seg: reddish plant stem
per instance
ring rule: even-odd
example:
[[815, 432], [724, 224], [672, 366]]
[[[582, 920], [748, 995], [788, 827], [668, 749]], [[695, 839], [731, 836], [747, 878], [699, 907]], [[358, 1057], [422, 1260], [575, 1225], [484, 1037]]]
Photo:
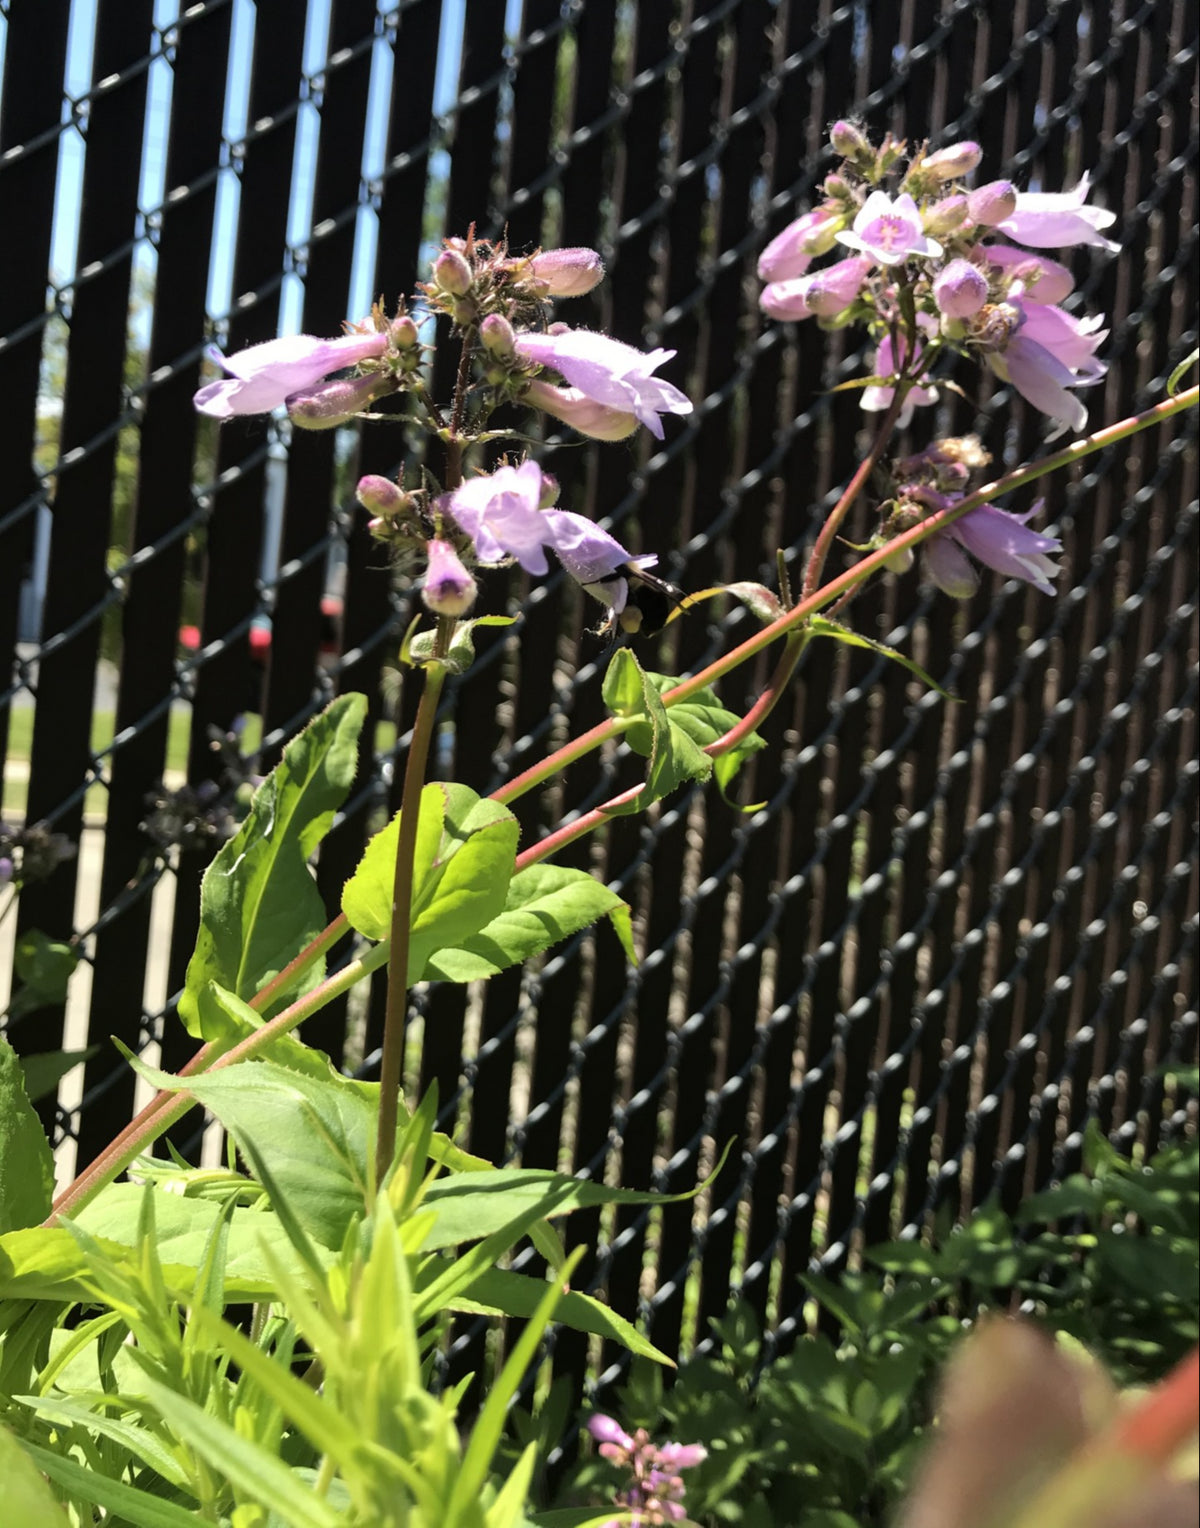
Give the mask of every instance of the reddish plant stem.
[[[718, 680], [781, 637], [790, 636], [813, 613], [848, 596], [899, 552], [914, 546], [977, 507], [1169, 419], [1200, 403], [1200, 387], [1194, 386], [1150, 408], [984, 486], [948, 510], [938, 512], [863, 559], [707, 667], [662, 696], [668, 708]], [[252, 1056], [277, 1035], [287, 1032], [386, 959], [390, 945], [385, 941], [326, 981], [232, 1049], [214, 1058], [214, 1044], [202, 1047], [179, 1075], [187, 1075]], [[157, 1095], [55, 1202], [55, 1214], [88, 1200], [125, 1167], [170, 1121], [159, 1118], [178, 1095], [164, 1092]], [[607, 741], [617, 739], [630, 723], [626, 718], [614, 718], [597, 725], [499, 789], [491, 798], [503, 803], [517, 798]], [[599, 825], [613, 808], [636, 795], [640, 785], [544, 839], [517, 859], [518, 868], [535, 863]], [[292, 972], [312, 962], [315, 947], [326, 948], [345, 930], [340, 916], [287, 969]], [[745, 735], [740, 725], [706, 749], [712, 756], [726, 751]], [[267, 1002], [272, 983], [249, 1002], [256, 1009]]]
[[901, 374], [893, 389], [893, 396], [868, 454], [860, 464], [839, 500], [821, 528], [806, 567], [801, 592], [801, 600], [810, 598], [817, 590], [827, 557], [843, 521], [865, 485], [887, 446], [903, 408], [905, 399], [912, 385], [911, 380]]

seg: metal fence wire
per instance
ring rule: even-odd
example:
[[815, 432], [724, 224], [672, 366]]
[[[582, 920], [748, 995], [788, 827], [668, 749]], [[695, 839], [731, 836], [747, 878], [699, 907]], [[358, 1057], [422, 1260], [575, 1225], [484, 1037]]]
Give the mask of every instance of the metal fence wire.
[[[265, 759], [335, 692], [369, 694], [359, 786], [320, 853], [317, 878], [330, 906], [389, 804], [415, 700], [393, 662], [412, 598], [391, 579], [352, 496], [360, 472], [394, 470], [405, 447], [397, 431], [296, 432], [258, 419], [211, 429], [191, 407], [208, 340], [234, 351], [290, 327], [321, 335], [412, 288], [443, 233], [506, 234], [513, 247], [588, 245], [603, 251], [609, 280], [569, 318], [676, 354], [665, 373], [697, 402], [661, 444], [549, 446], [566, 506], [605, 518], [685, 588], [772, 576], [777, 546], [795, 562], [860, 457], [858, 401], [831, 388], [862, 364], [843, 336], [766, 322], [757, 311], [756, 256], [828, 171], [827, 124], [847, 115], [913, 140], [978, 139], [994, 173], [1053, 190], [1092, 170], [1096, 199], [1117, 212], [1121, 255], [1077, 260], [1080, 299], [1109, 315], [1108, 377], [1087, 396], [1096, 425], [1152, 403], [1196, 338], [1197, 7], [1193, 0], [834, 3], [830, 0], [202, 0], [10, 0], [0, 6], [0, 496], [4, 811], [79, 841], [79, 855], [21, 893], [17, 928], [75, 937], [84, 956], [66, 1004], [9, 1023], [19, 1051], [98, 1047], [45, 1108], [65, 1162], [88, 1159], [130, 1116], [136, 1084], [108, 1037], [177, 1065], [190, 1053], [173, 1005], [196, 934], [203, 844], [157, 848], [140, 824], [184, 734], [192, 787], [222, 774], [209, 734], [261, 715]], [[815, 643], [743, 786], [748, 814], [694, 788], [572, 850], [634, 904], [641, 964], [629, 972], [602, 930], [482, 989], [433, 986], [415, 997], [407, 1065], [413, 1091], [432, 1083], [470, 1150], [671, 1191], [692, 1189], [735, 1144], [699, 1200], [570, 1223], [591, 1250], [576, 1279], [642, 1319], [660, 1348], [687, 1347], [739, 1289], [784, 1340], [804, 1319], [799, 1274], [816, 1258], [835, 1270], [874, 1241], [999, 1195], [1004, 1204], [1076, 1167], [1088, 1119], [1130, 1149], [1183, 1129], [1192, 1103], [1162, 1069], [1196, 1056], [1196, 414], [1047, 481], [1044, 516], [1066, 543], [1058, 595], [992, 579], [966, 603], [932, 596], [915, 573], [874, 587], [855, 604], [858, 629], [911, 651], [956, 698], [925, 692], [872, 654]], [[446, 700], [438, 770], [486, 791], [600, 717], [604, 649], [573, 585], [496, 576], [487, 597], [521, 619], [490, 639]], [[938, 424], [982, 431], [1001, 467], [1041, 450], [1042, 421], [993, 383], [975, 381]], [[526, 843], [636, 777], [617, 751], [517, 806]], [[306, 1035], [370, 1077], [383, 1020], [379, 982], [358, 1007], [326, 1009]], [[752, 628], [734, 603], [692, 611], [661, 639], [678, 666], [695, 668]], [[619, 1355], [563, 1333], [562, 1365], [598, 1373]], [[729, 706], [748, 704], [764, 674], [739, 671], [723, 688]], [[478, 1364], [483, 1338], [466, 1329], [454, 1362]]]

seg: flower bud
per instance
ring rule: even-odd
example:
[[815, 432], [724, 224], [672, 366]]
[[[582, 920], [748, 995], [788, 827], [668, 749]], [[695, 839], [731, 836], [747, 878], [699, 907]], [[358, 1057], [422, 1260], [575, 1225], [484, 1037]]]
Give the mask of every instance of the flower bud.
[[874, 151], [861, 129], [850, 121], [838, 120], [832, 126], [830, 133], [830, 142], [834, 152], [844, 159], [859, 163], [874, 162]]
[[592, 1437], [599, 1443], [616, 1444], [626, 1449], [632, 1448], [634, 1441], [612, 1417], [597, 1413], [588, 1419], [587, 1427]]
[[771, 283], [764, 288], [759, 299], [759, 305], [768, 316], [783, 321], [800, 321], [813, 316], [813, 309], [808, 305], [807, 292], [810, 278], [801, 277], [795, 279]]
[[477, 591], [475, 581], [462, 563], [452, 543], [435, 538], [427, 544], [428, 568], [422, 591], [422, 598], [426, 607], [437, 615], [456, 618], [466, 615], [474, 603]]
[[635, 415], [594, 401], [575, 388], [556, 386], [535, 377], [527, 386], [522, 401], [555, 417], [590, 438], [606, 441], [625, 440], [636, 431], [639, 423]]
[[992, 265], [999, 267], [1011, 281], [1020, 281], [1023, 288], [1022, 295], [1029, 301], [1052, 305], [1061, 303], [1074, 288], [1074, 279], [1069, 269], [1057, 261], [1044, 256], [1004, 245], [981, 245], [981, 252]]
[[827, 197], [834, 201], [848, 203], [853, 203], [854, 199], [852, 188], [845, 178], [835, 171], [826, 176], [822, 184], [822, 190]]
[[938, 201], [923, 217], [923, 225], [927, 233], [937, 236], [948, 234], [962, 226], [967, 219], [968, 200], [965, 194], [955, 194]]
[[473, 273], [470, 263], [462, 253], [454, 249], [444, 249], [434, 262], [433, 270], [434, 282], [440, 290], [454, 296], [463, 296], [470, 291], [473, 281]]
[[408, 498], [395, 482], [380, 475], [368, 474], [360, 478], [356, 487], [356, 496], [360, 504], [372, 514], [386, 518], [391, 518], [401, 513], [407, 508]]
[[13, 879], [15, 874], [15, 868], [13, 859], [8, 856], [0, 856], [0, 886], [8, 885]]
[[981, 271], [965, 259], [958, 258], [950, 261], [938, 274], [933, 283], [934, 300], [942, 314], [951, 319], [968, 318], [979, 312], [988, 299], [988, 282]]
[[560, 485], [557, 477], [543, 471], [539, 508], [544, 509], [550, 509], [558, 501], [560, 490]]
[[967, 194], [968, 215], [978, 225], [988, 227], [993, 226], [1012, 216], [1017, 206], [1017, 193], [1010, 181], [993, 181]]
[[812, 259], [834, 248], [837, 233], [843, 225], [844, 219], [841, 211], [820, 207], [802, 215], [790, 224], [766, 246], [759, 259], [757, 269], [758, 278], [765, 282], [777, 282], [796, 278], [805, 274]]
[[914, 555], [911, 547], [903, 547], [887, 554], [884, 560], [884, 565], [893, 573], [902, 574], [908, 571], [913, 565]]
[[874, 262], [869, 258], [857, 256], [839, 261], [808, 278], [805, 299], [812, 312], [821, 317], [835, 317], [852, 304], [857, 297]]
[[515, 333], [509, 320], [496, 312], [486, 316], [480, 325], [479, 334], [482, 345], [489, 354], [497, 359], [510, 360], [514, 357]]
[[948, 181], [967, 175], [978, 166], [982, 159], [982, 149], [977, 143], [965, 140], [942, 148], [924, 158], [921, 166], [924, 171], [932, 173], [937, 180]]
[[533, 256], [528, 265], [536, 281], [545, 288], [546, 295], [553, 297], [571, 297], [585, 294], [595, 288], [604, 277], [604, 267], [600, 254], [588, 248], [575, 247], [546, 251]]
[[414, 348], [418, 345], [419, 337], [417, 326], [411, 317], [407, 315], [401, 315], [390, 325], [389, 336], [392, 346], [399, 351], [409, 350]]
[[378, 396], [395, 390], [395, 383], [377, 373], [328, 382], [319, 387], [291, 395], [284, 402], [293, 424], [303, 428], [317, 430], [333, 428], [353, 419]]

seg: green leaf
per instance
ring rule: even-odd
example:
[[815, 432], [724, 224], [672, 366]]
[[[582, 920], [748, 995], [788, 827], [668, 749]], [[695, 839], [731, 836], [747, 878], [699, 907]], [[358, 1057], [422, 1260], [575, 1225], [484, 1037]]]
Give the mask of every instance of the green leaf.
[[78, 1401], [44, 1396], [22, 1396], [16, 1398], [48, 1421], [68, 1427], [79, 1425], [113, 1441], [177, 1488], [186, 1489], [188, 1482], [187, 1473], [161, 1439], [151, 1431], [125, 1419], [107, 1414], [99, 1403], [94, 1409]]
[[188, 1091], [220, 1120], [242, 1149], [249, 1141], [311, 1236], [327, 1248], [339, 1249], [351, 1218], [362, 1212], [367, 1202], [368, 1154], [372, 1151], [377, 1107], [365, 1091], [296, 1072], [272, 1062], [248, 1062], [185, 1078], [165, 1074], [134, 1060], [135, 1069], [156, 1087], [169, 1091]]
[[[352, 693], [339, 697], [285, 748], [281, 762], [257, 790], [249, 813], [236, 835], [222, 847], [204, 875], [201, 893], [201, 928], [178, 1009], [190, 1033], [205, 1039], [222, 1038], [202, 1030], [198, 995], [212, 980], [245, 1000], [281, 972], [326, 924], [325, 909], [306, 862], [330, 826], [353, 781], [357, 765], [357, 740], [366, 712], [366, 697]], [[267, 1016], [322, 980], [323, 962], [317, 962], [279, 994]]]
[[900, 664], [927, 686], [950, 701], [958, 699], [937, 682], [914, 660], [888, 645], [866, 637], [830, 619], [816, 615], [809, 620], [809, 628], [814, 636], [827, 636], [851, 646], [869, 649]]
[[3, 1481], [3, 1498], [6, 1528], [55, 1528], [57, 1524], [67, 1528], [68, 1519], [31, 1458], [7, 1429], [0, 1425], [0, 1477]]
[[26, 1095], [22, 1069], [13, 1048], [6, 1039], [0, 1036], [0, 1233], [37, 1225], [49, 1214], [53, 1197], [54, 1177], [52, 1153], [40, 1122]]
[[[168, 1289], [176, 1299], [182, 1294], [190, 1302], [197, 1297], [197, 1276], [204, 1267], [212, 1236], [224, 1217], [229, 1217], [223, 1272], [224, 1297], [227, 1302], [261, 1297], [261, 1292], [273, 1290], [272, 1276], [263, 1249], [268, 1249], [288, 1269], [301, 1266], [280, 1221], [270, 1212], [235, 1205], [232, 1210], [217, 1201], [155, 1190], [153, 1194], [156, 1243]], [[92, 1236], [120, 1246], [136, 1246], [138, 1214], [146, 1189], [136, 1184], [113, 1184], [82, 1210], [75, 1222]]]
[[20, 1058], [26, 1093], [30, 1101], [34, 1102], [54, 1092], [62, 1078], [77, 1065], [90, 1059], [101, 1049], [97, 1044], [84, 1049], [71, 1051], [62, 1050], [26, 1055]]
[[475, 658], [474, 633], [476, 627], [505, 627], [514, 624], [515, 618], [501, 615], [488, 615], [457, 623], [448, 652], [439, 656], [437, 652], [437, 629], [432, 629], [413, 636], [407, 645], [406, 660], [416, 666], [436, 660], [451, 674], [460, 675], [470, 668]]
[[10, 1020], [48, 1006], [60, 1005], [66, 1001], [68, 985], [79, 959], [78, 949], [72, 944], [52, 940], [40, 930], [33, 929], [20, 936], [14, 949], [14, 970], [22, 985], [12, 998], [7, 1011]]
[[536, 864], [516, 874], [509, 883], [504, 911], [458, 946], [435, 951], [424, 968], [424, 977], [462, 982], [485, 978], [541, 953], [605, 915], [609, 916], [628, 956], [633, 959], [630, 910], [624, 900], [586, 872], [548, 864]]
[[72, 1495], [97, 1505], [134, 1528], [195, 1528], [196, 1516], [194, 1511], [90, 1469], [61, 1454], [27, 1443], [24, 1448], [39, 1469]]
[[1060, 1218], [1077, 1216], [1096, 1217], [1103, 1208], [1104, 1196], [1099, 1186], [1083, 1174], [1073, 1174], [1057, 1186], [1030, 1196], [1021, 1203], [1016, 1212], [1015, 1220], [1018, 1225], [1052, 1222]]
[[[461, 1311], [524, 1317], [532, 1316], [546, 1289], [545, 1281], [507, 1270], [492, 1268], [473, 1280], [464, 1293], [449, 1302], [449, 1308]], [[555, 1310], [555, 1321], [579, 1331], [600, 1336], [623, 1345], [632, 1355], [644, 1357], [666, 1367], [675, 1367], [674, 1361], [657, 1349], [629, 1322], [600, 1301], [582, 1293], [570, 1292], [563, 1296]]]
[[[430, 956], [441, 949], [463, 943], [504, 911], [507, 888], [513, 872], [518, 829], [515, 817], [505, 808], [457, 784], [433, 783], [422, 791], [413, 874], [411, 938], [408, 983], [418, 981]], [[352, 925], [366, 936], [380, 941], [390, 935], [395, 860], [399, 831], [399, 815], [372, 841], [343, 892], [342, 907]]]
[[243, 1493], [281, 1515], [294, 1528], [336, 1528], [343, 1518], [327, 1503], [313, 1493], [309, 1486], [274, 1454], [251, 1441], [180, 1394], [147, 1376], [144, 1382], [148, 1396], [165, 1421], [220, 1473]]
[[1101, 1269], [1128, 1289], [1156, 1303], [1168, 1298], [1193, 1305], [1196, 1298], [1196, 1259], [1194, 1245], [1185, 1249], [1172, 1247], [1165, 1240], [1106, 1230], [1098, 1238], [1096, 1256]]
[[[619, 649], [607, 671], [603, 689], [605, 702], [616, 716], [634, 721], [626, 733], [630, 747], [650, 760], [645, 786], [636, 799], [613, 813], [618, 815], [641, 810], [650, 803], [668, 794], [687, 779], [707, 780], [712, 772], [712, 761], [696, 743], [684, 719], [672, 720], [678, 706], [668, 713], [653, 677], [645, 673], [630, 649]], [[641, 700], [635, 696], [635, 684]]]
[[1187, 373], [1200, 359], [1200, 348], [1196, 348], [1184, 358], [1172, 371], [1167, 383], [1167, 394], [1173, 396], [1179, 391], [1183, 378]]

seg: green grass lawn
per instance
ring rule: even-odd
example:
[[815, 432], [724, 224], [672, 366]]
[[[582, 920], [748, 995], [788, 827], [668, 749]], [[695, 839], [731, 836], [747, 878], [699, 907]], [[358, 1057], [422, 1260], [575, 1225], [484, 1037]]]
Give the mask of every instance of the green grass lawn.
[[[8, 749], [3, 790], [3, 811], [6, 818], [24, 817], [27, 794], [26, 766], [30, 757], [34, 712], [31, 706], [13, 708], [10, 717]], [[169, 719], [165, 772], [169, 775], [182, 775], [186, 770], [191, 724], [190, 709], [172, 709]], [[90, 741], [92, 752], [100, 752], [112, 743], [115, 721], [112, 711], [98, 711], [93, 714]], [[253, 753], [258, 749], [262, 730], [261, 716], [247, 713], [241, 742], [244, 753]], [[376, 752], [388, 751], [395, 745], [396, 729], [392, 722], [380, 722], [375, 730]], [[89, 790], [85, 806], [87, 813], [104, 815], [104, 787], [96, 786]]]

